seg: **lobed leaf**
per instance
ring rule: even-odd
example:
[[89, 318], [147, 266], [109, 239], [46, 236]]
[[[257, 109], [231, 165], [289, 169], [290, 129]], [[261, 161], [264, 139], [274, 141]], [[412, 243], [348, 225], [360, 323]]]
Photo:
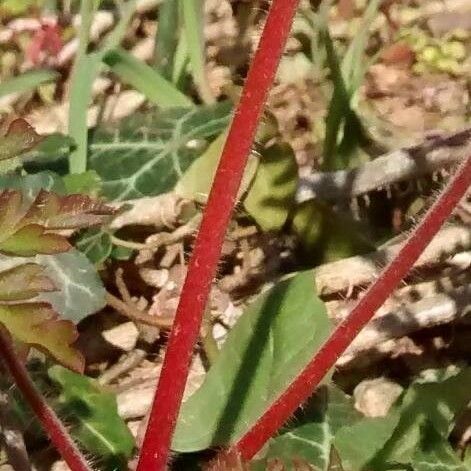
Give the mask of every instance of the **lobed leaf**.
[[332, 460], [332, 447], [334, 438], [338, 430], [343, 426], [352, 424], [358, 421], [361, 416], [354, 408], [351, 399], [342, 391], [333, 385], [329, 385], [318, 392], [314, 398], [304, 407], [301, 417], [296, 417], [294, 423], [285, 428], [279, 435], [271, 440], [266, 455], [266, 460], [275, 459], [284, 464], [287, 471], [293, 469], [292, 462], [293, 458], [300, 458], [319, 471], [329, 471]]
[[471, 468], [461, 461], [453, 450], [449, 443], [435, 428], [429, 421], [422, 428], [422, 437], [420, 446], [417, 449], [413, 456], [411, 465], [414, 471], [470, 471]]
[[43, 138], [37, 134], [33, 128], [23, 119], [15, 119], [10, 125], [5, 135], [0, 138], [0, 161], [14, 158], [30, 150], [42, 141]]
[[179, 451], [194, 451], [231, 443], [241, 436], [306, 364], [325, 338], [331, 328], [324, 305], [316, 295], [312, 272], [304, 272], [279, 283], [249, 306], [229, 334], [215, 362], [208, 373], [202, 386], [187, 401], [182, 407], [173, 441], [173, 449]]
[[230, 117], [231, 105], [228, 101], [214, 105], [186, 108], [173, 108], [148, 114], [142, 114], [127, 120], [117, 135], [116, 129], [99, 128], [94, 135], [90, 144], [90, 168], [96, 171], [103, 180], [103, 192], [109, 199], [118, 201], [145, 196], [156, 195], [172, 190], [185, 171], [200, 154], [201, 142], [219, 135], [226, 127]]
[[112, 393], [106, 391], [93, 379], [78, 374], [56, 365], [47, 370], [49, 377], [59, 386], [61, 391], [57, 401], [62, 414], [68, 417], [72, 428], [71, 432], [88, 452], [100, 457], [110, 469], [123, 469], [126, 462], [132, 455], [135, 445], [133, 437], [125, 423], [118, 414], [116, 399]]
[[468, 387], [471, 380], [471, 368], [466, 368], [461, 371], [441, 378], [437, 377], [431, 382], [415, 381], [404, 395], [401, 403], [393, 408], [387, 417], [379, 418], [366, 418], [350, 426], [342, 428], [337, 434], [334, 442], [346, 471], [358, 471], [364, 468], [381, 470], [387, 468], [391, 463], [409, 465], [423, 443], [423, 427], [429, 422], [445, 441], [448, 436], [453, 419], [460, 411], [464, 409], [471, 399], [471, 392]]
[[17, 301], [30, 299], [38, 296], [40, 292], [50, 292], [56, 290], [54, 283], [45, 275], [43, 267], [35, 263], [26, 263], [0, 272], [0, 302], [11, 301]]
[[[0, 255], [0, 274], [17, 267], [25, 265], [25, 262], [40, 265], [43, 270], [42, 274], [49, 279], [49, 284], [45, 287], [55, 286], [57, 290], [49, 289], [38, 290], [38, 298], [34, 301], [45, 301], [51, 304], [56, 311], [61, 313], [61, 317], [77, 323], [86, 317], [102, 308], [105, 304], [105, 291], [101, 280], [96, 271], [95, 267], [88, 261], [87, 256], [73, 248], [67, 252], [53, 255], [38, 255], [29, 258], [15, 257]], [[38, 279], [33, 286], [38, 287]], [[0, 276], [0, 287], [1, 285], [1, 274]]]
[[112, 209], [100, 202], [92, 199], [85, 195], [59, 196], [41, 189], [30, 205], [26, 206], [21, 192], [16, 190], [4, 190], [0, 195], [0, 251], [13, 255], [26, 256], [32, 256], [39, 253], [46, 254], [58, 253], [67, 251], [70, 247], [65, 237], [59, 234], [50, 232], [54, 230], [74, 229], [101, 224], [113, 213]]
[[29, 346], [33, 346], [51, 355], [59, 362], [76, 371], [83, 371], [84, 361], [82, 355], [71, 345], [76, 341], [78, 334], [74, 325], [71, 321], [58, 319], [58, 315], [48, 303], [33, 302], [18, 304], [0, 304], [0, 321], [15, 339]]

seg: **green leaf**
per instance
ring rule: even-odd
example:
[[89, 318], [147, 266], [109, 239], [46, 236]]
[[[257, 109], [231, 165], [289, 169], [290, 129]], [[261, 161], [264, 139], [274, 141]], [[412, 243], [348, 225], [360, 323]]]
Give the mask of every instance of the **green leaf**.
[[331, 326], [324, 306], [315, 293], [315, 285], [312, 272], [302, 272], [277, 284], [269, 291], [261, 295], [247, 309], [229, 334], [215, 362], [209, 371], [202, 386], [183, 405], [177, 425], [172, 448], [177, 451], [195, 451], [210, 447], [232, 443], [245, 432], [310, 360], [330, 331]]
[[158, 70], [162, 73], [165, 78], [170, 79], [172, 74], [174, 59], [178, 43], [179, 29], [179, 5], [177, 0], [165, 0], [159, 7], [158, 13], [159, 15], [157, 34], [155, 44], [155, 60]]
[[204, 7], [203, 0], [180, 0], [180, 5], [182, 12], [183, 24], [190, 62], [194, 80], [201, 97], [205, 103], [211, 103], [215, 101], [213, 97], [206, 72], [206, 54], [204, 32]]
[[[92, 95], [92, 85], [100, 69], [102, 54], [98, 52], [88, 54], [80, 53], [80, 47], [76, 56], [71, 79], [69, 102], [70, 103], [69, 114], [68, 133], [74, 141], [76, 145], [75, 149], [69, 154], [69, 169], [70, 173], [82, 173], [86, 171], [88, 136], [87, 115]], [[82, 1], [82, 9], [86, 9], [85, 5], [91, 2], [87, 0]], [[84, 17], [83, 14], [81, 17], [83, 22]], [[83, 24], [80, 28], [84, 28]]]
[[46, 171], [35, 174], [27, 175], [8, 174], [8, 175], [0, 175], [0, 189], [20, 189], [25, 201], [32, 202], [37, 196], [41, 189], [52, 191], [59, 194], [65, 194], [65, 187], [61, 178], [56, 173]]
[[452, 422], [457, 413], [464, 409], [471, 398], [471, 393], [469, 386], [471, 379], [471, 368], [466, 368], [459, 372], [441, 376], [436, 374], [431, 382], [415, 381], [404, 395], [401, 403], [394, 407], [386, 418], [366, 418], [350, 427], [344, 427], [336, 435], [334, 444], [339, 453], [343, 465], [347, 471], [358, 471], [364, 469], [382, 470], [388, 467], [391, 463], [409, 465], [421, 443], [423, 426], [429, 422], [441, 436], [448, 437]]
[[[320, 471], [328, 471], [331, 459], [331, 450], [334, 437], [340, 427], [353, 423], [359, 420], [361, 416], [354, 408], [351, 399], [335, 386], [331, 385], [318, 391], [314, 399], [304, 406], [301, 419], [296, 418], [295, 423], [290, 425], [288, 430], [284, 431], [277, 437], [270, 441], [266, 459], [277, 458], [283, 462], [287, 471], [292, 469], [292, 458], [299, 458], [305, 461]], [[305, 422], [300, 425], [296, 423], [300, 421]]]
[[435, 428], [429, 421], [422, 428], [422, 437], [420, 445], [413, 455], [412, 462], [412, 468], [416, 471], [470, 471], [470, 469], [464, 462], [460, 461], [456, 453], [454, 452], [449, 443]]
[[122, 470], [127, 469], [126, 462], [132, 456], [135, 445], [133, 437], [125, 423], [118, 414], [115, 396], [101, 388], [96, 381], [83, 375], [79, 375], [59, 366], [53, 366], [48, 371], [49, 376], [60, 388], [60, 396], [56, 399], [60, 409], [60, 413], [66, 417], [71, 428], [71, 432], [85, 449], [105, 462], [107, 469]]
[[102, 181], [98, 174], [95, 171], [91, 170], [86, 172], [78, 174], [68, 174], [63, 177], [63, 181], [67, 194], [79, 194], [77, 193], [85, 194], [96, 197], [99, 193], [101, 189], [102, 185]]
[[104, 262], [111, 255], [113, 247], [110, 236], [108, 233], [100, 229], [89, 229], [82, 233], [76, 241], [75, 246], [83, 253], [84, 253], [91, 262], [98, 265]]
[[[27, 122], [22, 119], [15, 119], [10, 125], [5, 135], [0, 138], [0, 161], [3, 161], [16, 158], [35, 147], [42, 141], [42, 137], [38, 135], [35, 131]], [[1, 170], [10, 170], [8, 168]], [[13, 164], [17, 165], [18, 161]]]
[[50, 70], [32, 70], [6, 81], [0, 83], [0, 97], [14, 93], [23, 93], [34, 89], [43, 84], [57, 79], [59, 75], [56, 71]]
[[280, 230], [286, 221], [295, 199], [298, 176], [298, 167], [291, 147], [285, 144], [275, 144], [262, 151], [262, 157], [253, 182], [244, 201], [244, 207], [264, 231], [273, 231]]
[[347, 215], [341, 214], [334, 210], [327, 204], [319, 200], [308, 200], [296, 206], [293, 216], [292, 225], [292, 230], [297, 236], [301, 244], [301, 248], [307, 262], [313, 266], [372, 251], [374, 246], [367, 237], [368, 233], [364, 227]]
[[175, 107], [189, 107], [193, 106], [193, 102], [185, 95], [178, 90], [172, 83], [168, 81], [155, 70], [146, 64], [120, 48], [108, 52], [103, 58], [104, 63], [123, 81], [140, 92], [151, 102], [162, 108]]
[[466, 368], [456, 374], [442, 381], [425, 383], [416, 381], [407, 391], [401, 405], [401, 418], [391, 438], [375, 459], [373, 463], [380, 463], [393, 462], [406, 463], [410, 462], [419, 444], [421, 437], [421, 428], [427, 420], [435, 427], [436, 431], [445, 437], [449, 434], [452, 422], [457, 413], [464, 409], [471, 399], [471, 390], [469, 386], [471, 382], [471, 368]]
[[352, 425], [341, 428], [335, 437], [334, 445], [341, 459], [342, 465], [346, 471], [360, 471], [369, 463], [382, 448], [393, 433], [400, 419], [399, 411], [393, 410], [388, 416], [375, 418], [365, 418]]
[[86, 256], [77, 250], [73, 249], [68, 252], [51, 256], [39, 255], [35, 257], [35, 261], [45, 267], [45, 273], [58, 288], [58, 292], [43, 293], [40, 299], [50, 302], [57, 311], [61, 313], [61, 317], [77, 323], [89, 315], [96, 312], [105, 306], [105, 290], [103, 284], [94, 267], [89, 261]]
[[[200, 157], [196, 159], [186, 171], [177, 184], [175, 190], [182, 198], [191, 199], [202, 203], [206, 202], [222, 152], [227, 135], [226, 131], [214, 140]], [[245, 193], [251, 182], [256, 172], [258, 163], [258, 158], [255, 153], [251, 153], [248, 160], [238, 194], [239, 196]]]
[[212, 138], [222, 132], [226, 127], [230, 118], [231, 103], [226, 102], [211, 106], [194, 107], [190, 109], [176, 108], [144, 115], [139, 115], [126, 121], [118, 135], [115, 128], [106, 130], [98, 130], [94, 136], [90, 145], [90, 167], [102, 177], [104, 194], [110, 199], [118, 201], [145, 196], [156, 195], [172, 190], [181, 176], [199, 154], [199, 140]]
[[39, 255], [29, 258], [0, 256], [0, 270], [8, 270], [24, 263], [35, 263], [44, 267], [44, 273], [57, 289], [56, 291], [41, 293], [37, 300], [50, 302], [55, 310], [60, 313], [62, 318], [70, 320], [77, 323], [86, 317], [102, 308], [105, 304], [105, 291], [102, 283], [94, 267], [83, 254], [72, 248], [69, 252], [53, 255]]
[[63, 364], [77, 371], [83, 371], [84, 360], [81, 354], [72, 346], [78, 336], [77, 330], [72, 322], [59, 319], [57, 314], [48, 303], [32, 302], [18, 304], [0, 304], [0, 321], [6, 328], [15, 340], [27, 345], [35, 347], [47, 353]]

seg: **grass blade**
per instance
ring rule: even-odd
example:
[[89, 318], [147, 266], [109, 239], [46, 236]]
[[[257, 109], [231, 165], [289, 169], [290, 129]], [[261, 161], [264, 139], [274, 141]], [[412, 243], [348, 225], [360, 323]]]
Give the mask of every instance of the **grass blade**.
[[172, 74], [174, 59], [178, 44], [179, 16], [179, 5], [177, 0], [167, 0], [159, 7], [159, 16], [157, 33], [154, 54], [156, 67], [166, 79], [170, 79]]
[[89, 35], [93, 17], [97, 7], [97, 3], [93, 0], [82, 0], [80, 10], [81, 23], [79, 31], [79, 44], [72, 72], [70, 93], [69, 100], [70, 104], [68, 130], [69, 134], [75, 142], [76, 146], [75, 150], [70, 154], [69, 161], [69, 171], [72, 173], [82, 173], [86, 171], [87, 148], [87, 111], [89, 102], [91, 98], [91, 89], [97, 70], [98, 65], [96, 60], [92, 61], [87, 54], [87, 50], [89, 42]]
[[121, 8], [121, 16], [116, 26], [107, 36], [101, 49], [95, 53], [87, 54], [91, 23], [98, 4], [97, 0], [81, 0], [81, 23], [79, 39], [79, 46], [73, 68], [69, 100], [70, 104], [69, 115], [69, 134], [74, 140], [77, 148], [69, 155], [69, 173], [82, 173], [86, 171], [87, 163], [88, 132], [87, 119], [87, 112], [92, 92], [92, 85], [100, 70], [102, 57], [105, 53], [118, 45], [125, 34], [127, 25], [130, 21], [137, 0], [130, 0]]
[[52, 70], [32, 70], [24, 73], [0, 84], [0, 97], [14, 93], [23, 93], [32, 90], [45, 83], [55, 80], [59, 74]]
[[103, 62], [110, 67], [113, 72], [123, 81], [145, 95], [148, 100], [161, 107], [181, 106], [186, 107], [193, 105], [192, 101], [177, 89], [158, 72], [143, 62], [139, 60], [121, 48], [118, 48], [107, 52], [103, 58]]
[[204, 28], [204, 19], [203, 0], [181, 0], [181, 5], [183, 16], [183, 23], [193, 77], [201, 97], [205, 103], [214, 103], [214, 98], [210, 89], [205, 66], [205, 51]]

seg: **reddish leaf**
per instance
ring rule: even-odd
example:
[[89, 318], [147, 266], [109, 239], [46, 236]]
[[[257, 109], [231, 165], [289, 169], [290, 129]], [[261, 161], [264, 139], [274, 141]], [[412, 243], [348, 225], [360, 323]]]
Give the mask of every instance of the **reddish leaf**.
[[16, 157], [30, 150], [42, 141], [42, 137], [36, 133], [34, 129], [23, 119], [15, 119], [10, 125], [5, 136], [0, 138], [0, 161]]
[[0, 301], [16, 301], [30, 299], [35, 297], [41, 292], [50, 292], [56, 290], [56, 288], [52, 281], [44, 274], [44, 268], [37, 264], [33, 263], [26, 263], [1, 272], [0, 273]]
[[50, 355], [65, 366], [79, 372], [83, 371], [84, 361], [82, 354], [72, 347], [78, 336], [77, 330], [72, 322], [58, 319], [58, 315], [48, 303], [25, 303], [10, 305], [0, 305], [0, 321], [7, 329], [14, 339], [28, 345], [33, 346]]
[[98, 200], [94, 200], [88, 196], [79, 194], [64, 196], [41, 190], [25, 217], [25, 221], [40, 224], [49, 229], [74, 229], [98, 225], [104, 222], [106, 218], [113, 214], [115, 210]]
[[0, 195], [0, 251], [10, 254], [22, 256], [32, 256], [38, 254], [50, 254], [64, 252], [71, 247], [64, 236], [53, 232], [55, 230], [83, 228], [103, 223], [114, 212], [111, 208], [84, 195], [78, 195], [61, 196], [42, 190], [30, 206], [25, 208], [21, 192], [15, 190], [4, 190]]
[[21, 228], [5, 240], [0, 243], [0, 251], [9, 254], [21, 256], [33, 256], [37, 254], [52, 254], [65, 252], [69, 250], [71, 246], [65, 237], [58, 234], [45, 232], [45, 227], [35, 224], [31, 224]]

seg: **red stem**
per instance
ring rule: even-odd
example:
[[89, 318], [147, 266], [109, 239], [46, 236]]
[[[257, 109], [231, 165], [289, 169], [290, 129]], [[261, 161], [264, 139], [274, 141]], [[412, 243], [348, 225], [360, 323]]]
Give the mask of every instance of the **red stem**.
[[237, 197], [238, 190], [246, 163], [269, 89], [273, 81], [279, 61], [285, 45], [299, 0], [273, 0], [258, 47], [248, 74], [240, 102], [234, 116], [212, 187], [205, 210], [174, 321], [142, 448], [137, 471], [159, 471], [165, 469], [171, 440], [182, 398], [193, 348], [197, 340], [202, 317], [219, 259], [223, 240]]
[[339, 324], [332, 334], [303, 371], [245, 435], [239, 441], [231, 451], [240, 453], [243, 459], [250, 460], [309, 396], [342, 354], [406, 275], [471, 185], [471, 155], [459, 168], [459, 169], [417, 227], [404, 244], [398, 254], [385, 268], [379, 277], [359, 301], [345, 320]]
[[23, 363], [18, 359], [8, 335], [3, 328], [0, 327], [0, 356], [14, 380], [18, 388], [36, 415], [54, 445], [72, 471], [92, 471], [84, 457], [75, 444], [60, 420], [36, 388], [30, 377]]

